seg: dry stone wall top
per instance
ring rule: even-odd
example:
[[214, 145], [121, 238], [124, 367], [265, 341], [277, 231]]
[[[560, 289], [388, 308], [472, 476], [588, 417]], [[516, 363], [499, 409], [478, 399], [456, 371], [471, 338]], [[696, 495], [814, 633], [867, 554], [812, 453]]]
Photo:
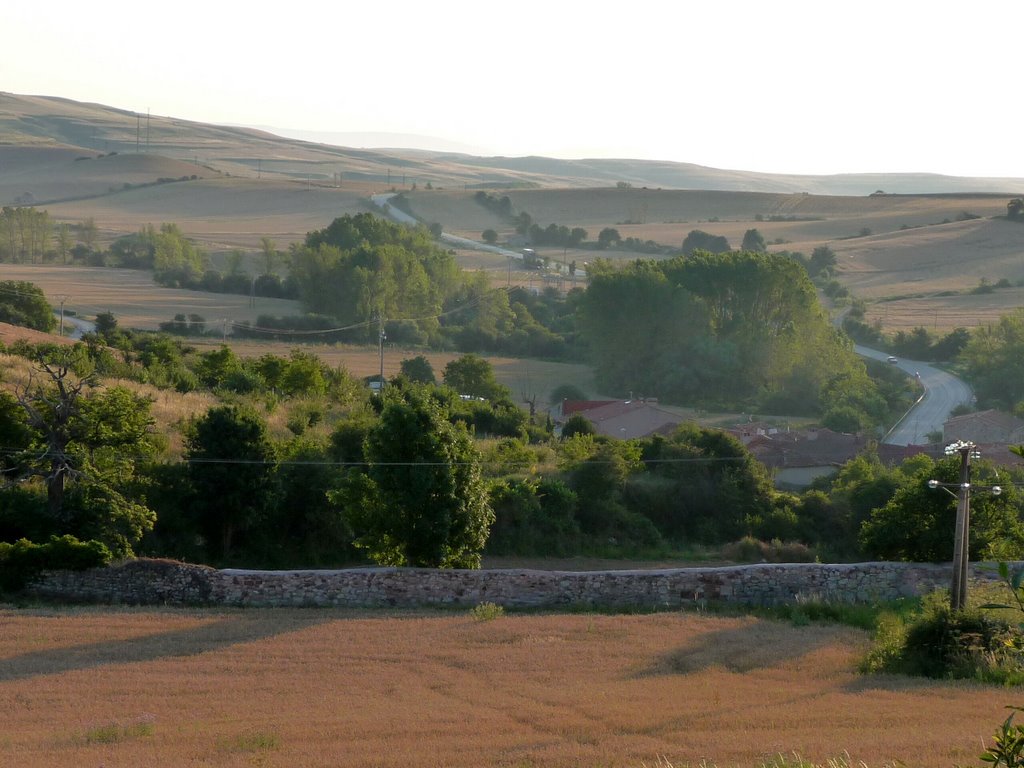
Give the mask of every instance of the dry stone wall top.
[[[391, 607], [471, 606], [490, 601], [510, 608], [611, 607], [667, 608], [697, 605], [709, 601], [754, 605], [774, 605], [806, 600], [869, 602], [921, 595], [950, 584], [950, 564], [872, 563], [848, 564], [758, 564], [726, 567], [607, 571], [478, 570], [443, 570], [404, 568], [369, 568], [277, 571], [225, 570], [169, 561], [140, 559], [82, 572], [57, 571], [45, 573], [29, 586], [28, 593], [37, 598], [71, 602], [148, 605]], [[975, 566], [973, 576], [977, 579], [993, 579], [993, 569]]]

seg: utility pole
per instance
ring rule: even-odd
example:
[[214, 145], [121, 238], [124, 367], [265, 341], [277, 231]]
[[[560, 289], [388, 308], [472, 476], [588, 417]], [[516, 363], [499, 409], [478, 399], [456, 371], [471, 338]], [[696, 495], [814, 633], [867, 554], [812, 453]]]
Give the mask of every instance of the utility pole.
[[953, 568], [951, 587], [951, 611], [961, 611], [966, 605], [967, 562], [969, 553], [968, 538], [970, 507], [970, 459], [974, 445], [964, 445], [956, 449], [961, 458], [954, 545]]
[[[944, 483], [932, 478], [926, 483], [932, 490], [940, 488], [957, 499], [957, 509], [954, 536], [954, 548], [950, 594], [950, 611], [959, 611], [965, 609], [967, 602], [967, 592], [969, 553], [970, 501], [972, 490], [988, 491], [994, 496], [999, 496], [1002, 492], [1000, 485], [972, 487], [970, 462], [972, 458], [981, 458], [977, 447], [973, 442], [960, 440], [947, 446], [944, 453], [948, 456], [960, 455], [959, 483]], [[957, 488], [955, 495], [950, 489]]]
[[379, 393], [382, 397], [384, 388], [384, 342], [386, 338], [384, 325], [383, 312], [378, 313], [379, 325]]

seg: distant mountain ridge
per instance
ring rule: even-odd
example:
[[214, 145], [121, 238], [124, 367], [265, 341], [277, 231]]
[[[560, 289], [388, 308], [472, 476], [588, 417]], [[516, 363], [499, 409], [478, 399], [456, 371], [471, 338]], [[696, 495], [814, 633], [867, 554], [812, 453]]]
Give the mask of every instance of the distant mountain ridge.
[[[237, 175], [275, 175], [287, 178], [387, 181], [401, 177], [425, 184], [479, 188], [570, 187], [577, 188], [613, 186], [617, 184], [666, 189], [799, 193], [822, 195], [867, 195], [880, 190], [890, 194], [984, 193], [1010, 195], [1024, 194], [1024, 178], [986, 178], [904, 173], [841, 174], [824, 176], [775, 174], [712, 168], [688, 163], [627, 159], [562, 159], [542, 157], [487, 157], [439, 149], [358, 149], [279, 136], [264, 130], [207, 124], [170, 117], [139, 114], [123, 109], [47, 96], [26, 96], [0, 92], [0, 176], [19, 163], [15, 150], [45, 148], [83, 154], [152, 153]], [[372, 134], [356, 134], [363, 144], [372, 143]], [[384, 134], [389, 144], [401, 135]]]

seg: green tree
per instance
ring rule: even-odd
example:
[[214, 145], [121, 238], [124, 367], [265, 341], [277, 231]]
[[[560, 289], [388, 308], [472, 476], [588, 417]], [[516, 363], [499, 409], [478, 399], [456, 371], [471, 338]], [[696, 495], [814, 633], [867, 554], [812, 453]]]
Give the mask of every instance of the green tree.
[[314, 354], [296, 348], [292, 350], [279, 380], [280, 391], [287, 396], [306, 396], [321, 397], [326, 393], [327, 385], [321, 360]]
[[0, 282], [0, 322], [22, 326], [49, 333], [54, 329], [56, 322], [52, 309], [41, 288], [30, 282], [6, 280]]
[[153, 254], [154, 279], [160, 284], [169, 287], [189, 288], [199, 281], [206, 267], [208, 257], [188, 239], [177, 225], [170, 223], [163, 223], [158, 232], [151, 226], [144, 227], [142, 234], [143, 239], [150, 244]]
[[511, 397], [509, 389], [498, 382], [491, 365], [486, 359], [474, 354], [467, 354], [449, 362], [443, 372], [443, 380], [445, 384], [461, 395], [484, 398], [490, 400], [495, 400]]
[[262, 237], [260, 241], [261, 251], [263, 258], [263, 275], [268, 276], [273, 274], [279, 257], [279, 253], [273, 240], [267, 237]]
[[741, 250], [759, 252], [767, 252], [767, 246], [764, 238], [756, 228], [746, 230], [741, 245]]
[[329, 501], [327, 494], [341, 482], [342, 471], [331, 462], [326, 439], [302, 435], [280, 446], [280, 462], [276, 477], [277, 493], [265, 520], [254, 530], [251, 538], [256, 540], [246, 548], [271, 563], [305, 567], [334, 565], [352, 559], [356, 553], [351, 543], [353, 535], [336, 506]]
[[489, 491], [490, 504], [494, 510], [495, 518], [487, 544], [487, 551], [492, 554], [507, 555], [566, 555], [578, 551], [580, 531], [574, 515], [577, 501], [576, 494], [559, 480], [513, 479], [506, 478], [494, 482]]
[[682, 243], [681, 249], [684, 255], [690, 255], [699, 250], [706, 251], [710, 253], [724, 253], [729, 251], [730, 247], [727, 239], [723, 236], [712, 235], [701, 230], [691, 230]]
[[258, 526], [264, 517], [273, 486], [275, 465], [273, 448], [267, 435], [265, 422], [254, 412], [235, 406], [219, 406], [211, 409], [190, 427], [186, 442], [186, 455], [192, 492], [191, 509], [199, 529], [204, 535], [208, 554], [217, 562], [231, 560], [237, 543]]
[[564, 400], [580, 401], [587, 400], [587, 396], [585, 392], [576, 385], [565, 383], [556, 386], [551, 392], [549, 396], [549, 401], [553, 404], [560, 404]]
[[46, 495], [45, 513], [54, 534], [68, 534], [101, 540], [118, 556], [129, 556], [143, 534], [153, 527], [154, 513], [126, 495], [135, 475], [137, 463], [154, 454], [156, 447], [152, 434], [151, 401], [122, 387], [99, 389], [93, 376], [79, 377], [73, 373], [71, 354], [64, 352], [49, 358], [40, 358], [27, 385], [17, 388], [16, 398], [23, 411], [30, 440], [12, 468], [13, 477], [38, 477], [45, 483]]
[[[953, 484], [959, 482], [960, 458], [956, 456], [936, 462], [923, 458], [915, 464], [916, 471], [906, 475], [892, 498], [883, 506], [874, 510], [861, 528], [859, 536], [862, 548], [868, 556], [885, 559], [933, 562], [952, 561], [956, 515], [956, 501], [940, 489], [930, 489], [927, 484], [930, 479]], [[1024, 524], [1019, 516], [1020, 500], [1013, 486], [1006, 484], [1000, 496], [980, 492], [972, 495], [969, 540], [969, 557], [974, 560], [983, 559], [1017, 560], [1024, 556]], [[995, 477], [994, 469], [990, 463], [983, 460], [973, 465], [974, 476]]]
[[61, 260], [61, 265], [66, 265], [68, 256], [73, 246], [73, 238], [71, 234], [70, 228], [67, 223], [62, 222], [58, 227], [57, 234], [57, 252]]
[[498, 233], [493, 229], [487, 229], [482, 232], [482, 238], [484, 242], [492, 245], [496, 243], [498, 239]]
[[409, 390], [402, 399], [394, 397], [386, 403], [378, 423], [369, 431], [364, 444], [364, 455], [368, 465], [365, 472], [352, 473], [343, 489], [330, 495], [356, 534], [355, 545], [365, 550], [377, 563], [400, 566], [477, 568], [494, 515], [488, 503], [477, 452], [465, 429], [453, 425], [435, 400]]
[[[568, 483], [578, 496], [576, 515], [582, 533], [603, 546], [624, 546], [628, 548], [648, 548], [662, 543], [660, 533], [648, 517], [627, 506], [625, 499], [626, 484], [631, 474], [639, 469], [640, 448], [634, 441], [594, 441], [592, 454], [569, 468]], [[578, 440], [587, 440], [585, 436], [567, 439], [562, 445], [567, 446]]]
[[809, 261], [807, 269], [810, 276], [815, 277], [819, 275], [831, 275], [837, 262], [837, 258], [835, 253], [829, 246], [818, 246], [813, 251]]
[[598, 248], [603, 250], [621, 242], [621, 236], [617, 229], [605, 227], [599, 233], [597, 243]]
[[1011, 314], [1000, 317], [998, 323], [981, 326], [974, 330], [969, 341], [961, 352], [960, 359], [964, 366], [964, 376], [973, 385], [979, 404], [983, 407], [996, 407], [1012, 411], [1024, 397], [1024, 309], [1019, 309]]
[[421, 354], [411, 359], [402, 360], [400, 364], [400, 371], [403, 376], [411, 382], [415, 383], [432, 384], [436, 384], [436, 377], [432, 366], [429, 360]]
[[95, 332], [108, 343], [110, 343], [118, 329], [118, 323], [115, 315], [110, 311], [98, 313], [95, 320]]
[[[293, 247], [290, 260], [290, 276], [307, 311], [332, 316], [347, 324], [366, 323], [379, 317], [419, 317], [414, 326], [427, 334], [437, 331], [437, 317], [449, 301], [455, 301], [466, 282], [451, 253], [435, 245], [426, 227], [410, 228], [388, 222], [368, 214], [339, 217], [328, 228], [308, 233], [304, 245]], [[365, 334], [368, 338], [376, 331], [367, 323]]]
[[764, 466], [754, 459], [737, 439], [720, 430], [700, 427], [695, 424], [683, 424], [668, 437], [657, 436], [639, 442], [645, 471], [634, 478], [630, 485], [635, 497], [634, 506], [650, 518], [665, 536], [676, 541], [692, 540], [721, 543], [738, 539], [770, 514], [774, 492], [770, 475]]
[[579, 413], [575, 413], [567, 418], [561, 429], [561, 436], [564, 441], [578, 435], [596, 435], [596, 428], [586, 417]]
[[98, 239], [98, 228], [93, 218], [89, 217], [78, 224], [78, 239], [89, 251], [95, 251]]

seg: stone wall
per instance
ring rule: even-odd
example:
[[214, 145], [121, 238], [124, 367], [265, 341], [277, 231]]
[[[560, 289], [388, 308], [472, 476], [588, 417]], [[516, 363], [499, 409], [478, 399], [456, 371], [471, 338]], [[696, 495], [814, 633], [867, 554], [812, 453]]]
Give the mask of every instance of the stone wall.
[[[552, 608], [582, 606], [658, 608], [690, 606], [707, 601], [767, 605], [814, 599], [848, 602], [865, 602], [920, 595], [950, 584], [950, 565], [898, 563], [824, 564], [761, 564], [726, 567], [628, 571], [446, 570], [402, 568], [361, 568], [341, 570], [261, 571], [223, 570], [169, 561], [140, 559], [100, 569], [78, 572], [46, 572], [26, 590], [33, 597], [56, 601], [146, 605], [282, 606], [383, 607], [472, 606], [489, 601], [508, 607]], [[993, 578], [992, 569], [975, 569], [973, 578]]]

